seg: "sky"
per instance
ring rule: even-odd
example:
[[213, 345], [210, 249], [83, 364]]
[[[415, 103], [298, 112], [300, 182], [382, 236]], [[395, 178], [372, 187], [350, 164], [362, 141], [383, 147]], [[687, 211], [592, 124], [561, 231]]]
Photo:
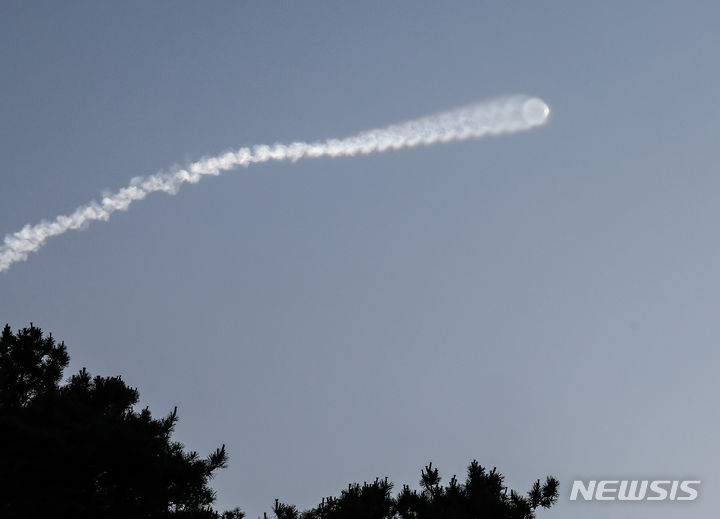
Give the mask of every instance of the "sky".
[[[446, 478], [463, 475], [471, 459], [502, 471], [511, 487], [525, 492], [535, 479], [554, 474], [561, 482], [559, 503], [538, 518], [707, 518], [718, 506], [717, 378], [720, 301], [718, 176], [720, 7], [716, 2], [448, 2], [362, 2], [0, 2], [0, 236], [63, 213], [126, 185], [133, 178], [245, 145], [338, 138], [502, 94], [541, 96], [552, 109], [548, 124], [528, 132], [364, 156], [260, 164], [185, 186], [175, 197], [156, 193], [109, 220], [50, 240], [38, 253], [0, 274], [0, 321], [18, 329], [32, 322], [67, 344], [72, 360], [67, 376], [83, 367], [100, 376], [121, 375], [158, 417], [178, 407], [177, 439], [202, 454], [226, 443], [231, 464], [214, 479], [218, 508], [240, 507], [252, 518], [270, 511], [275, 498], [307, 509], [352, 482], [384, 477], [416, 487], [421, 468], [431, 460]], [[587, 503], [568, 500], [573, 479], [702, 479], [699, 499], [693, 503]]]

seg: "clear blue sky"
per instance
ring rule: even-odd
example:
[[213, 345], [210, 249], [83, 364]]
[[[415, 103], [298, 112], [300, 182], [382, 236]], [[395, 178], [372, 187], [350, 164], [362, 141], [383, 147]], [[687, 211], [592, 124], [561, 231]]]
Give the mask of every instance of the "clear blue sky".
[[[720, 7], [716, 2], [412, 2], [1, 2], [0, 18], [0, 236], [71, 210], [142, 175], [237, 146], [342, 136], [497, 95], [521, 93], [543, 97], [553, 109], [549, 124], [533, 132], [361, 157], [264, 164], [184, 187], [176, 197], [154, 194], [104, 223], [51, 240], [38, 254], [0, 274], [0, 320], [16, 328], [32, 322], [68, 344], [74, 371], [85, 365], [94, 374], [123, 376], [158, 416], [179, 406], [178, 439], [203, 454], [226, 442], [232, 463], [215, 481], [221, 507], [240, 506], [254, 519], [279, 499], [307, 508], [351, 482], [387, 476], [398, 485], [417, 482], [422, 465], [432, 460], [446, 476], [462, 475], [471, 458], [507, 473], [509, 485], [524, 491], [535, 478], [554, 473], [562, 481], [560, 505], [539, 517], [709, 518], [718, 507], [718, 341], [720, 337], [720, 178], [718, 174]], [[687, 478], [703, 479], [699, 502], [643, 505], [569, 503], [567, 499], [571, 479]]]

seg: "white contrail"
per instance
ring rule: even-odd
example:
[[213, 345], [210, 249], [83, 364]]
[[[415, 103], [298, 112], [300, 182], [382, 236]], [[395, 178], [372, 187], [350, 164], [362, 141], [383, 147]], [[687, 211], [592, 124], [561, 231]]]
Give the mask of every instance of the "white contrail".
[[222, 172], [238, 167], [271, 160], [296, 160], [306, 158], [349, 156], [472, 138], [531, 129], [545, 123], [549, 114], [549, 107], [541, 99], [524, 96], [510, 96], [470, 105], [433, 115], [365, 132], [343, 139], [330, 139], [323, 142], [264, 145], [243, 148], [194, 162], [182, 169], [169, 173], [164, 172], [132, 179], [128, 187], [78, 208], [72, 214], [57, 216], [54, 221], [44, 221], [35, 225], [26, 225], [19, 231], [6, 235], [0, 250], [0, 273], [16, 262], [26, 260], [30, 253], [40, 248], [48, 238], [62, 234], [69, 230], [83, 229], [93, 220], [108, 220], [112, 213], [127, 209], [132, 202], [145, 198], [151, 192], [162, 191], [173, 194], [186, 182], [196, 183], [205, 175], [217, 176]]

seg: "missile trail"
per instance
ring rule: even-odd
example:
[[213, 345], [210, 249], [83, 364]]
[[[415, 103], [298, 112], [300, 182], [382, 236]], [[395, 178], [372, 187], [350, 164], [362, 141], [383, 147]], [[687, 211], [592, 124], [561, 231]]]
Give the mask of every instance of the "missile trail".
[[289, 160], [293, 162], [303, 158], [336, 157], [375, 153], [395, 149], [455, 141], [532, 129], [546, 123], [550, 109], [541, 99], [524, 96], [509, 96], [469, 105], [433, 115], [368, 131], [346, 138], [307, 143], [303, 142], [245, 147], [216, 156], [202, 159], [170, 173], [164, 172], [132, 179], [128, 186], [97, 201], [79, 207], [69, 215], [61, 215], [50, 221], [42, 221], [35, 225], [26, 225], [19, 231], [6, 235], [0, 248], [0, 272], [7, 270], [13, 263], [26, 260], [31, 252], [38, 250], [48, 238], [60, 235], [70, 230], [84, 229], [90, 222], [97, 220], [107, 221], [114, 212], [127, 210], [132, 203], [158, 191], [175, 194], [183, 183], [196, 183], [205, 175], [216, 176], [225, 171], [261, 162]]

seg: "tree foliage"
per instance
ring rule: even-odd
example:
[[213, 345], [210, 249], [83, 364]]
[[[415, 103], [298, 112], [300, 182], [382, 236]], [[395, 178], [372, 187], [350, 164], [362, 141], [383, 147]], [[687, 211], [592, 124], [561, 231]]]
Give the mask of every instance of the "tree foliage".
[[[51, 335], [44, 337], [40, 329], [31, 325], [14, 334], [7, 325], [0, 336], [0, 517], [9, 519], [18, 517], [97, 518], [199, 518], [215, 519], [222, 516], [211, 508], [215, 496], [208, 483], [216, 470], [227, 466], [227, 456], [224, 445], [206, 457], [184, 450], [184, 446], [170, 439], [177, 420], [177, 410], [162, 418], [153, 418], [149, 409], [135, 410], [139, 397], [137, 390], [126, 385], [120, 377], [92, 377], [84, 368], [64, 385], [60, 384], [63, 371], [70, 361], [64, 343], [57, 344]], [[240, 519], [243, 513], [236, 509], [222, 515], [227, 519]]]
[[452, 477], [447, 486], [442, 486], [438, 469], [429, 464], [421, 471], [420, 490], [411, 490], [406, 484], [396, 497], [392, 497], [393, 484], [386, 479], [376, 479], [373, 483], [351, 484], [337, 497], [323, 498], [318, 507], [299, 513], [296, 507], [275, 501], [274, 513], [277, 519], [533, 519], [537, 508], [550, 508], [557, 500], [559, 483], [554, 477], [547, 477], [543, 484], [537, 479], [525, 497], [504, 486], [504, 478], [495, 468], [489, 471], [473, 460], [468, 467], [465, 484], [458, 483], [456, 476]]
[[[32, 324], [14, 334], [7, 325], [0, 336], [0, 518], [145, 519], [243, 519], [244, 515], [239, 509], [219, 513], [212, 508], [215, 496], [208, 484], [215, 471], [228, 465], [225, 445], [204, 458], [170, 438], [178, 420], [176, 409], [163, 418], [153, 418], [148, 408], [136, 410], [140, 394], [118, 377], [92, 377], [84, 368], [61, 385], [62, 375], [70, 360], [64, 343], [58, 343]], [[420, 490], [412, 490], [406, 484], [396, 496], [392, 495], [393, 484], [385, 478], [362, 484], [351, 484], [336, 497], [325, 497], [317, 507], [301, 512], [294, 506], [275, 501], [273, 511], [277, 519], [532, 519], [537, 508], [549, 508], [557, 501], [558, 481], [551, 477], [536, 481], [525, 496], [505, 488], [503, 476], [494, 469], [489, 471], [473, 460], [461, 485], [455, 476], [443, 487], [438, 469], [429, 464], [421, 471]]]

